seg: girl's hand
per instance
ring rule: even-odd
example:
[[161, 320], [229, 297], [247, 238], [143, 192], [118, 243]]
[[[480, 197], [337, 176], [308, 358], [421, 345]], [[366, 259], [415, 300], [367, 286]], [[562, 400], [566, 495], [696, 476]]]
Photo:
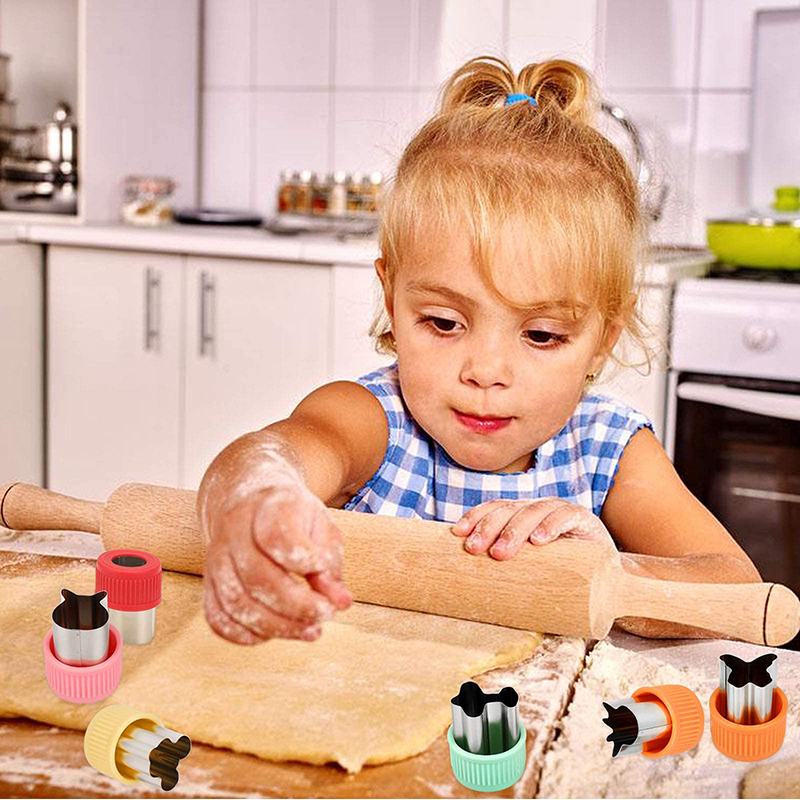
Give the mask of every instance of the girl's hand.
[[252, 644], [275, 637], [315, 640], [321, 635], [321, 623], [352, 603], [352, 596], [341, 582], [343, 549], [340, 531], [328, 520], [323, 502], [303, 485], [285, 482], [256, 491], [213, 515], [204, 580], [204, 604], [207, 621], [218, 635], [233, 642]]
[[526, 540], [536, 545], [546, 544], [562, 536], [602, 541], [614, 546], [611, 536], [599, 517], [582, 507], [558, 498], [542, 498], [530, 500], [495, 500], [480, 504], [470, 509], [451, 530], [456, 536], [468, 536], [464, 549], [473, 554], [487, 553], [497, 560], [505, 560], [515, 556]]

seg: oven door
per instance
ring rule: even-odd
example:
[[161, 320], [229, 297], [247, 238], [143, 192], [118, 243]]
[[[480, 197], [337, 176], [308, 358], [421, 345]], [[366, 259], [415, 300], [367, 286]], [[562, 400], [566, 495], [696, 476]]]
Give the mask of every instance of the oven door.
[[[667, 443], [677, 471], [689, 489], [723, 524], [753, 560], [765, 581], [785, 584], [800, 596], [800, 383], [680, 372], [671, 375]], [[789, 646], [800, 650], [799, 635]]]

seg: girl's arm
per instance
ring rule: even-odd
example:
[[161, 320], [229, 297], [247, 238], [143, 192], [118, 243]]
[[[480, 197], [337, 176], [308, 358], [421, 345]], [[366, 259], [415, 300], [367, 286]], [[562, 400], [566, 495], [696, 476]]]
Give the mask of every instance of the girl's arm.
[[[262, 429], [245, 434], [226, 447], [212, 462], [199, 489], [199, 504], [201, 508], [208, 502], [225, 500], [235, 483], [245, 481], [256, 491], [259, 476], [264, 475], [265, 484], [269, 484], [269, 461], [284, 460], [296, 470], [309, 490], [327, 506], [340, 507], [372, 476], [382, 461], [388, 441], [388, 426], [385, 414], [378, 400], [364, 387], [349, 381], [336, 381], [317, 388], [304, 398], [287, 418], [275, 422]], [[275, 456], [268, 456], [271, 449]]]
[[[643, 429], [634, 435], [623, 452], [618, 471], [603, 507], [600, 517], [621, 550], [624, 568], [633, 574], [666, 580], [715, 583], [759, 582], [761, 578], [753, 563], [727, 530], [684, 485], [660, 443], [650, 430]], [[620, 628], [641, 636], [664, 638], [707, 638], [712, 632], [689, 626], [628, 616], [617, 621]]]
[[359, 384], [348, 381], [336, 381], [320, 387], [305, 397], [286, 419], [275, 422], [253, 435], [275, 435], [292, 447], [300, 463], [308, 488], [329, 507], [340, 508], [370, 479], [382, 462], [388, 443], [388, 425], [385, 413], [379, 401], [370, 391]]
[[202, 533], [208, 546], [204, 582], [204, 611], [210, 626], [222, 637], [245, 645], [278, 636], [312, 641], [321, 634], [321, 623], [337, 610], [347, 609], [353, 598], [342, 581], [342, 552], [341, 533], [324, 513], [325, 505], [342, 505], [370, 476], [382, 461], [388, 439], [388, 426], [380, 402], [365, 388], [349, 382], [337, 382], [323, 386], [308, 395], [287, 418], [231, 442], [211, 463], [198, 490], [197, 509]]

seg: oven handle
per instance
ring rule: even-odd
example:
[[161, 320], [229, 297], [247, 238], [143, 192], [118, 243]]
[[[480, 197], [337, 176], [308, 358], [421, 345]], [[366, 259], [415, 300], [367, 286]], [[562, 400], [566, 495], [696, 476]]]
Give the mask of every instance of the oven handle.
[[735, 388], [722, 385], [687, 381], [677, 385], [678, 398], [716, 405], [780, 419], [800, 421], [800, 395]]

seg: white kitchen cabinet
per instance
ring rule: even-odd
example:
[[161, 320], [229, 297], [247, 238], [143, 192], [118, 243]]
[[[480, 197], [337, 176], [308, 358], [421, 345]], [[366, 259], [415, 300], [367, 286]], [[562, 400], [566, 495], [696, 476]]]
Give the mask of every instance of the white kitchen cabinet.
[[39, 245], [0, 243], [0, 374], [3, 378], [0, 420], [0, 484], [13, 481], [22, 481], [40, 484], [43, 478], [43, 334], [42, 326], [43, 286], [42, 254]]
[[381, 285], [373, 265], [338, 264], [331, 266], [333, 307], [333, 346], [331, 364], [328, 380], [347, 380], [354, 381], [360, 376], [394, 361], [394, 357], [379, 355], [374, 348], [374, 341], [368, 334], [375, 312], [384, 303]]
[[187, 320], [185, 366], [185, 391], [183, 411], [185, 461], [181, 486], [196, 489], [206, 469], [216, 454], [238, 436], [286, 417], [306, 394], [327, 380], [331, 343], [331, 266], [301, 263], [286, 263], [198, 257], [188, 257], [186, 276]]
[[48, 254], [48, 485], [52, 490], [103, 501], [122, 482], [137, 481], [176, 486], [179, 480], [181, 369], [184, 336], [181, 256], [140, 252], [132, 253], [84, 248], [50, 247]]

